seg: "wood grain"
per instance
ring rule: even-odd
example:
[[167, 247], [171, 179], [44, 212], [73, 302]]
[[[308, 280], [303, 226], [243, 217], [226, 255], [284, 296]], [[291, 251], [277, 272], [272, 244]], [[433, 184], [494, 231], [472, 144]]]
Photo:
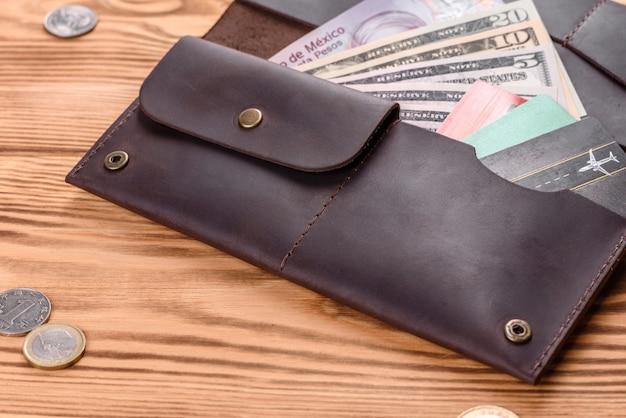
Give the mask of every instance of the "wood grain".
[[66, 173], [137, 94], [141, 81], [180, 35], [202, 36], [228, 6], [231, 1], [179, 0], [92, 0], [83, 2], [97, 11], [101, 20], [93, 32], [78, 39], [56, 39], [43, 30], [41, 22], [47, 12], [66, 3], [58, 0], [5, 1], [0, 9], [0, 221], [0, 289], [29, 286], [45, 292], [53, 303], [52, 321], [70, 322], [82, 328], [88, 339], [86, 356], [67, 370], [48, 372], [29, 367], [21, 353], [22, 338], [0, 338], [0, 417], [285, 417], [308, 416], [359, 417], [453, 417], [478, 404], [497, 404], [515, 411], [521, 417], [619, 417], [626, 408], [626, 286], [621, 280], [612, 283], [541, 384], [532, 387], [464, 357], [383, 324], [64, 183]]

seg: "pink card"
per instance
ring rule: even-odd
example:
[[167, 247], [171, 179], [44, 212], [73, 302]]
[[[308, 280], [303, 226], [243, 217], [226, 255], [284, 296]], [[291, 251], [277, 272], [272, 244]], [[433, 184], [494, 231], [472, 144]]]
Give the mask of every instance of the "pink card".
[[516, 107], [526, 102], [526, 99], [509, 92], [501, 88], [482, 81], [477, 81], [468, 90], [439, 127], [436, 132], [445, 136], [458, 140], [462, 140], [476, 131], [494, 121]]

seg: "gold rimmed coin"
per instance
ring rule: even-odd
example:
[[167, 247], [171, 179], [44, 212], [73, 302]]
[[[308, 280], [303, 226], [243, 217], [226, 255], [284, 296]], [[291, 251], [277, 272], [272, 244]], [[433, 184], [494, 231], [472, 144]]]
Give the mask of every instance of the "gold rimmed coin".
[[33, 330], [26, 336], [23, 347], [23, 353], [29, 363], [34, 367], [46, 370], [57, 370], [69, 367], [77, 362], [84, 355], [86, 344], [86, 340], [82, 331], [76, 327], [72, 325], [64, 323], [50, 323], [41, 326]]
[[462, 413], [458, 418], [520, 418], [516, 414], [509, 410], [498, 406], [488, 405], [478, 406], [470, 409]]

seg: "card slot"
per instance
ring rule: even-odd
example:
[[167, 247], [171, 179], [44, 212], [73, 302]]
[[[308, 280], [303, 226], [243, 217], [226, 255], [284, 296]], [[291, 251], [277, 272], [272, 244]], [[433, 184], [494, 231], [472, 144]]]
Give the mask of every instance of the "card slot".
[[623, 198], [626, 194], [626, 155], [624, 149], [596, 118], [588, 117], [578, 122], [548, 133], [515, 146], [485, 157], [480, 160], [483, 165], [498, 175], [514, 183], [543, 193], [558, 190], [570, 190], [574, 193], [582, 195], [607, 208], [626, 217], [626, 203]]

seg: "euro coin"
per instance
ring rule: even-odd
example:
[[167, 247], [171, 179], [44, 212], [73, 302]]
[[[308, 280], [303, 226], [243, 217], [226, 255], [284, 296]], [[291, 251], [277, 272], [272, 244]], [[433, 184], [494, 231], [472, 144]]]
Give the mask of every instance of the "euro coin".
[[41, 292], [33, 289], [25, 288], [14, 288], [0, 293], [0, 335], [9, 336], [22, 336], [48, 321], [51, 310], [51, 305], [49, 299]]
[[41, 326], [32, 331], [26, 336], [23, 347], [23, 353], [29, 363], [34, 367], [46, 370], [58, 370], [66, 368], [78, 362], [85, 352], [86, 340], [82, 331], [78, 328], [72, 325], [64, 323], [50, 323]]
[[65, 38], [77, 37], [85, 34], [94, 29], [98, 21], [98, 17], [94, 10], [86, 6], [80, 5], [67, 5], [53, 10], [44, 17], [44, 28], [50, 33], [58, 37]]
[[468, 410], [459, 415], [458, 418], [520, 418], [516, 414], [509, 410], [498, 406], [488, 405], [483, 406], [479, 406]]

